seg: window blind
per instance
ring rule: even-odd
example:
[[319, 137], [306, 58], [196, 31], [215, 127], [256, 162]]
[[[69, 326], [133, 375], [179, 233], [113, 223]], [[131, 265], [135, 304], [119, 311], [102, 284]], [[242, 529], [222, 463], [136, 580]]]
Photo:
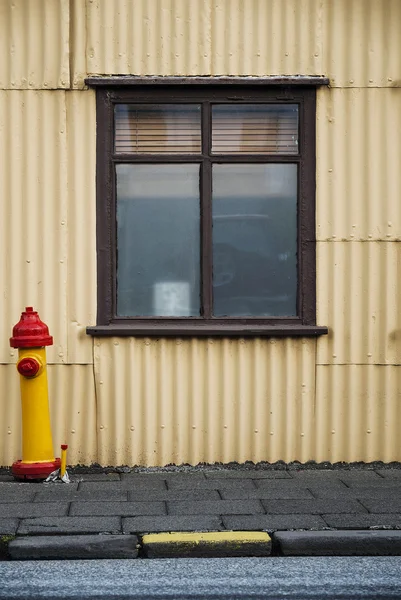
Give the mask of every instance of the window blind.
[[151, 154], [197, 154], [201, 152], [201, 113], [199, 105], [145, 105], [141, 106], [129, 104], [120, 104], [115, 107], [115, 153]]
[[276, 105], [268, 104], [242, 105], [225, 104], [212, 106], [212, 154], [298, 154], [298, 105]]

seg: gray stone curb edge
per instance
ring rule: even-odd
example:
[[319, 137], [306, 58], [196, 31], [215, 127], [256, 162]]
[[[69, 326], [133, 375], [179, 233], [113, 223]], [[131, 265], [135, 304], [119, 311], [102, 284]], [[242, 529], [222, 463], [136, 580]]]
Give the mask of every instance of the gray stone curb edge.
[[[336, 531], [278, 531], [271, 534], [271, 543], [255, 542], [243, 545], [240, 536], [246, 532], [235, 532], [239, 539], [222, 545], [204, 545], [201, 539], [190, 544], [182, 543], [178, 546], [161, 541], [155, 554], [153, 545], [147, 544], [146, 539], [154, 536], [145, 535], [120, 535], [101, 534], [30, 536], [0, 536], [0, 560], [105, 559], [168, 557], [182, 557], [201, 556], [205, 557], [278, 555], [285, 556], [401, 556], [401, 530], [338, 530]], [[198, 533], [199, 538], [204, 534]]]

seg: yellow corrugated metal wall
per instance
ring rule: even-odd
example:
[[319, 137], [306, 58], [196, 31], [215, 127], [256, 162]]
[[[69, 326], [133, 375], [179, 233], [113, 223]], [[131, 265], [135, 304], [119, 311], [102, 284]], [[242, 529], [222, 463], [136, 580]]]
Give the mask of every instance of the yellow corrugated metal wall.
[[[401, 334], [399, 305], [401, 210], [399, 201], [401, 138], [401, 4], [400, 0], [79, 0], [0, 0], [0, 249], [3, 263], [0, 272], [0, 464], [10, 464], [20, 453], [20, 412], [15, 352], [7, 345], [11, 330], [25, 304], [33, 304], [50, 327], [56, 344], [48, 350], [51, 404], [55, 444], [70, 442], [70, 462], [113, 464], [158, 464], [207, 461], [254, 460], [401, 460], [401, 448], [396, 439], [401, 426], [400, 392]], [[85, 326], [96, 322], [95, 93], [84, 86], [88, 74], [187, 75], [326, 75], [331, 87], [317, 90], [317, 293], [318, 324], [329, 326], [329, 335], [318, 339], [92, 339], [85, 334]]]

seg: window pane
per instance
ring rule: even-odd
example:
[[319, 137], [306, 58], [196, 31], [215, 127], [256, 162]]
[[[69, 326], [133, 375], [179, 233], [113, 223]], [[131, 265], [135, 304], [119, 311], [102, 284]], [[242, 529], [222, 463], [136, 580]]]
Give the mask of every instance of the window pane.
[[148, 105], [118, 104], [115, 108], [115, 153], [154, 154], [176, 153], [195, 154], [201, 152], [201, 114], [200, 105], [173, 104], [157, 105]]
[[296, 104], [288, 105], [261, 104], [235, 105], [213, 105], [212, 110], [212, 153], [218, 154], [298, 154], [298, 108]]
[[195, 316], [200, 314], [200, 210], [199, 187], [199, 165], [121, 165], [116, 166], [117, 181], [117, 314], [123, 316]]
[[215, 316], [296, 316], [297, 274], [297, 164], [239, 165], [214, 165], [213, 170], [213, 291]]

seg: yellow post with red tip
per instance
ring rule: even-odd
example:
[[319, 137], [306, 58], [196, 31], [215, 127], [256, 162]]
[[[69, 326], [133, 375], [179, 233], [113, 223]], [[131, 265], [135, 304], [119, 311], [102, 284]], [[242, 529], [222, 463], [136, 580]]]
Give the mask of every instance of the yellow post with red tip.
[[51, 472], [60, 468], [60, 458], [55, 458], [54, 454], [50, 421], [45, 347], [53, 344], [53, 338], [49, 334], [48, 326], [40, 320], [37, 312], [31, 307], [26, 307], [26, 311], [22, 312], [20, 321], [13, 327], [13, 335], [10, 339], [11, 347], [18, 348], [19, 356], [17, 364], [17, 369], [20, 375], [20, 379], [22, 414], [22, 459], [15, 462], [12, 466], [12, 473], [16, 479], [29, 480], [46, 479]]

